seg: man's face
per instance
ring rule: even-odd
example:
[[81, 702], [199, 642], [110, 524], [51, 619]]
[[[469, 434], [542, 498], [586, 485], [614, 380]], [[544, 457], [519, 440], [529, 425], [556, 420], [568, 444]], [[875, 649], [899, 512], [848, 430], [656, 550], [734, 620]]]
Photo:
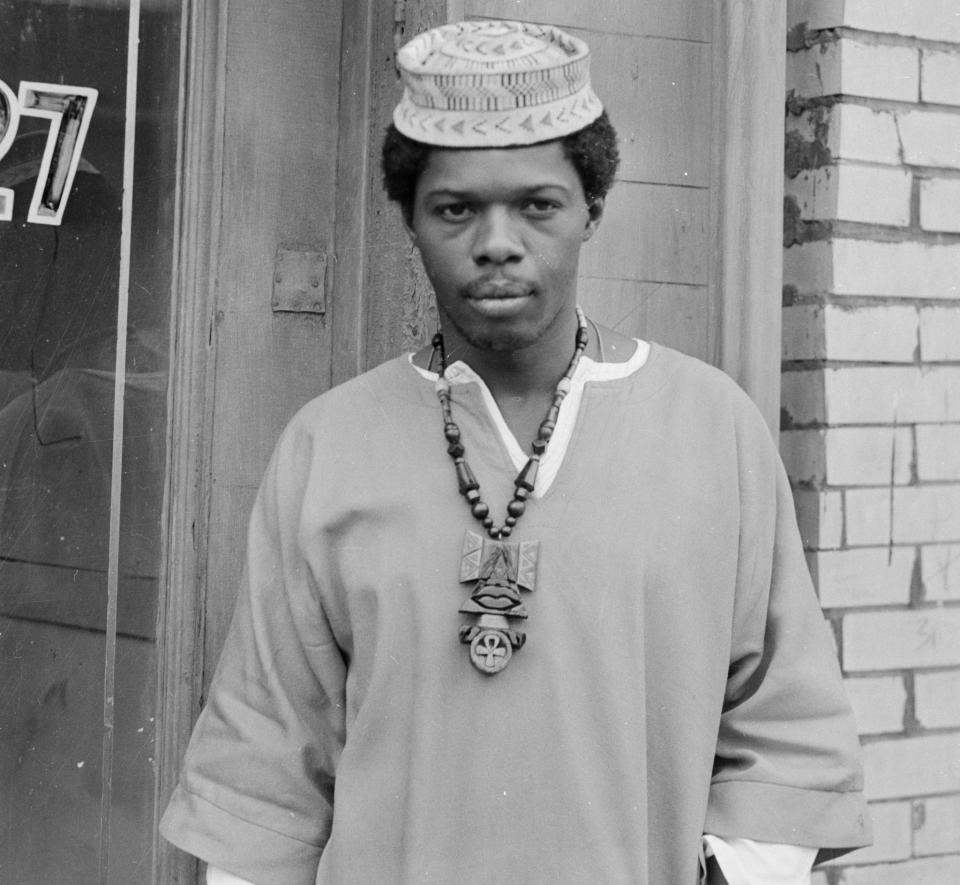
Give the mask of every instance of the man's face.
[[588, 209], [579, 176], [557, 142], [520, 148], [463, 150], [434, 149], [417, 183], [410, 231], [436, 295], [449, 345], [452, 332], [476, 349], [501, 351], [515, 351], [539, 342], [561, 317], [572, 317], [576, 299], [577, 270], [580, 247], [598, 226], [603, 202]]

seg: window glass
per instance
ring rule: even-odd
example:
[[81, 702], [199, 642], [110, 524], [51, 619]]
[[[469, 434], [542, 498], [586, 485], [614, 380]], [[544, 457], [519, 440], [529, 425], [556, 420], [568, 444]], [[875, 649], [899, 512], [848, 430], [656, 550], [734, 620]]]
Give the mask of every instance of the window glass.
[[0, 874], [4, 883], [146, 883], [152, 881], [154, 817], [157, 604], [165, 473], [171, 276], [173, 261], [181, 4], [168, 0], [0, 0], [0, 673]]

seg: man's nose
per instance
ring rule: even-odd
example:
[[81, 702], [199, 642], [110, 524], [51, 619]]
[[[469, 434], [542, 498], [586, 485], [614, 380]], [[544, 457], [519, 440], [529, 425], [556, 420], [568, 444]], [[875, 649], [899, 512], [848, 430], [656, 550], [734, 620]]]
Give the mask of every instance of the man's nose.
[[482, 213], [476, 228], [473, 252], [474, 261], [480, 265], [492, 264], [499, 265], [518, 261], [523, 257], [524, 247], [515, 222], [507, 208], [493, 207]]

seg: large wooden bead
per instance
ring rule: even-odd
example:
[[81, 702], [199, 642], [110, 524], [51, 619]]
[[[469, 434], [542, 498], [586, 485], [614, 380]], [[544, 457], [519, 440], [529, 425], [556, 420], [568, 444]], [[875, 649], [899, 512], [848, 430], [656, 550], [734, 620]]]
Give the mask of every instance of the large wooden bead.
[[[514, 482], [519, 492], [521, 489], [525, 492], [532, 492], [535, 486], [539, 464], [539, 457], [532, 457], [527, 462]], [[522, 497], [526, 497], [525, 493]]]
[[479, 489], [479, 485], [469, 466], [463, 459], [456, 461], [456, 469], [460, 494], [465, 495], [470, 491]]

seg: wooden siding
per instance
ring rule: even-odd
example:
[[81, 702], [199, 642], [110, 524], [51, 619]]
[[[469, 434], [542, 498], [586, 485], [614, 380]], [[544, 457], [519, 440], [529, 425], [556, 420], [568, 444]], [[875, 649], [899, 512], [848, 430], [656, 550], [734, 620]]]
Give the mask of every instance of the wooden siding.
[[334, 237], [339, 97], [341, 4], [335, 0], [280, 0], [266, 5], [254, 0], [230, 0], [227, 28], [222, 216], [224, 220], [213, 328], [216, 344], [209, 567], [206, 641], [211, 663], [216, 660], [234, 601], [252, 500], [280, 431], [298, 407], [330, 385], [331, 369], [330, 327], [324, 314], [273, 312], [274, 264], [278, 248], [330, 252]]

